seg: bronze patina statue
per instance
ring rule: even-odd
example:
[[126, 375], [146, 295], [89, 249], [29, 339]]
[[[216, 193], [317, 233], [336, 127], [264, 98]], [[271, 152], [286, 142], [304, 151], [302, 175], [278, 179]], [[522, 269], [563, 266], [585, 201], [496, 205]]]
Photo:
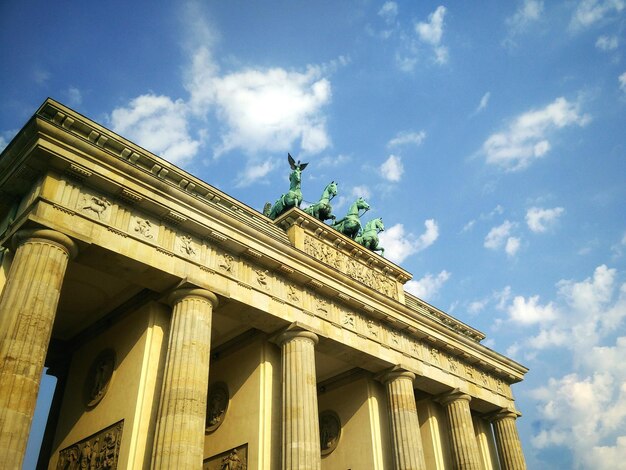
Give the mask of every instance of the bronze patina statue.
[[304, 209], [304, 212], [323, 222], [329, 219], [334, 221], [336, 218], [332, 213], [332, 207], [330, 202], [337, 194], [337, 184], [333, 181], [325, 187], [325, 188], [319, 201]]
[[[354, 240], [361, 228], [360, 218], [370, 207], [368, 203], [360, 196], [350, 207], [346, 216], [333, 224], [332, 227], [343, 234]], [[365, 211], [361, 215], [361, 210]]]
[[301, 190], [301, 174], [308, 164], [308, 163], [296, 162], [288, 152], [288, 160], [292, 171], [289, 176], [290, 184], [290, 188], [288, 192], [284, 194], [276, 201], [274, 205], [270, 207], [268, 202], [264, 208], [264, 214], [273, 220], [292, 207], [300, 207], [303, 198]]
[[381, 252], [381, 256], [384, 256], [384, 248], [379, 245], [379, 239], [378, 234], [382, 231], [384, 231], [384, 227], [382, 218], [376, 218], [367, 222], [362, 232], [355, 239], [355, 241], [370, 250], [377, 252]]

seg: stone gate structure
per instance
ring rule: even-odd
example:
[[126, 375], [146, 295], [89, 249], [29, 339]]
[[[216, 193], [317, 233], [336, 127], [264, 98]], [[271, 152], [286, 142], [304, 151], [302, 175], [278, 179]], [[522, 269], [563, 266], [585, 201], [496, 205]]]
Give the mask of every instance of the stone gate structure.
[[39, 460], [39, 468], [148, 469], [524, 469], [525, 464], [515, 422], [518, 416], [510, 386], [522, 380], [528, 369], [480, 344], [485, 335], [403, 290], [412, 275], [294, 207], [273, 221], [246, 205], [49, 98], [0, 155], [0, 469], [21, 468], [43, 367], [58, 380]]

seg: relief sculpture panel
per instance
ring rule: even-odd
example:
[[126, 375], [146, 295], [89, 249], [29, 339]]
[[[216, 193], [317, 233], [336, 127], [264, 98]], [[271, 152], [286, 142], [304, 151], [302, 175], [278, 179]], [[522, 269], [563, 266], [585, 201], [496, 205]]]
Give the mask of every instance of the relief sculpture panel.
[[74, 444], [60, 451], [57, 463], [57, 470], [77, 470], [81, 469], [106, 470], [118, 469], [118, 460], [123, 428], [123, 420], [122, 420], [81, 441]]
[[104, 196], [93, 193], [83, 193], [78, 200], [76, 208], [82, 213], [96, 220], [104, 222], [108, 222], [110, 218], [112, 203]]
[[384, 274], [373, 269], [365, 264], [350, 258], [347, 254], [343, 253], [323, 242], [307, 235], [304, 239], [304, 251], [311, 256], [340, 271], [348, 276], [385, 295], [394, 299], [398, 300], [398, 295], [396, 282]]

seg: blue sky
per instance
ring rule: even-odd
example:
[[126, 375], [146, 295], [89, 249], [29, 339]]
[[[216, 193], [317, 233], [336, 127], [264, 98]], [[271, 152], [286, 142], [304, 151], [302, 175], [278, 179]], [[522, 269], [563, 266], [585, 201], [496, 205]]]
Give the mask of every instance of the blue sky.
[[305, 201], [316, 201], [331, 179], [340, 183], [334, 211], [341, 216], [355, 197], [364, 196], [373, 208], [365, 218], [383, 216], [386, 227], [383, 240], [387, 256], [415, 275], [406, 289], [488, 334], [484, 343], [531, 368], [526, 380], [513, 388], [523, 417], [518, 423], [529, 468], [626, 468], [626, 265], [626, 2], [622, 0], [543, 1], [521, 0], [514, 2], [380, 2], [368, 1], [316, 2], [132, 2], [2, 2], [0, 12], [0, 147], [4, 146], [49, 95], [258, 209], [288, 188], [286, 152], [309, 163], [302, 182]]

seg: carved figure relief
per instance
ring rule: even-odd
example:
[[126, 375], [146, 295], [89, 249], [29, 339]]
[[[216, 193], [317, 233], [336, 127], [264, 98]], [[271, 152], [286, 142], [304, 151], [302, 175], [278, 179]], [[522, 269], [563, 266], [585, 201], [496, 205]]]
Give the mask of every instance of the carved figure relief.
[[266, 290], [270, 289], [269, 288], [268, 281], [268, 270], [255, 269], [254, 271], [256, 274], [256, 278], [258, 285]]
[[366, 323], [370, 336], [377, 337], [378, 335], [378, 330], [376, 322], [373, 320], [369, 319]]
[[326, 455], [332, 452], [337, 446], [340, 438], [341, 430], [341, 423], [338, 415], [333, 411], [328, 410], [320, 413], [319, 418], [320, 440], [321, 454]]
[[288, 285], [288, 291], [287, 295], [289, 300], [293, 302], [299, 302], [299, 300], [298, 291], [292, 285]]
[[398, 332], [394, 330], [390, 330], [390, 340], [392, 345], [397, 346], [398, 346], [400, 342], [400, 338]]
[[229, 254], [223, 254], [221, 257], [219, 264], [218, 263], [219, 268], [227, 272], [232, 272], [233, 268], [234, 261], [234, 257]]
[[433, 364], [440, 365], [440, 360], [439, 351], [435, 348], [431, 348], [430, 353], [431, 361]]
[[208, 458], [203, 463], [203, 470], [247, 470], [247, 458], [248, 454], [247, 449], [247, 444], [245, 444], [226, 451]]
[[347, 326], [353, 328], [355, 327], [355, 317], [354, 313], [350, 312], [345, 312], [342, 323]]
[[92, 212], [96, 214], [99, 220], [101, 219], [101, 215], [112, 205], [105, 197], [96, 196], [92, 196], [84, 195], [84, 201], [82, 204], [82, 210]]
[[374, 270], [363, 264], [352, 259], [345, 254], [324, 243], [309, 236], [305, 236], [304, 241], [304, 251], [311, 256], [337, 269], [352, 278], [394, 299], [398, 298], [397, 290], [393, 281], [386, 276]]
[[189, 256], [194, 256], [197, 254], [195, 248], [194, 250], [192, 239], [190, 236], [186, 235], [182, 235], [180, 238], [180, 252]]
[[324, 317], [328, 317], [330, 306], [330, 304], [325, 300], [319, 297], [315, 297], [315, 309], [318, 314], [322, 314]]
[[123, 420], [89, 437], [60, 451], [57, 463], [57, 470], [77, 470], [81, 469], [102, 470], [117, 469], [118, 460], [123, 428]]
[[210, 387], [207, 402], [206, 425], [206, 431], [207, 433], [215, 431], [220, 426], [224, 419], [229, 403], [229, 392], [225, 383], [221, 382], [217, 382]]
[[148, 239], [154, 239], [155, 237], [152, 232], [153, 226], [149, 220], [145, 219], [136, 219], [136, 225], [133, 230], [138, 233], [144, 237]]
[[483, 386], [487, 386], [488, 384], [488, 380], [487, 375], [483, 370], [479, 371], [480, 379], [481, 383]]
[[422, 356], [421, 345], [419, 342], [415, 341], [411, 341], [410, 343], [411, 351], [415, 356], [420, 357]]
[[450, 366], [450, 371], [458, 375], [459, 368], [459, 364], [458, 360], [451, 356], [449, 356], [448, 358], [449, 368]]
[[115, 352], [111, 349], [106, 349], [99, 354], [93, 362], [86, 379], [85, 386], [85, 396], [87, 407], [95, 407], [104, 397], [108, 389], [113, 373], [115, 366]]

